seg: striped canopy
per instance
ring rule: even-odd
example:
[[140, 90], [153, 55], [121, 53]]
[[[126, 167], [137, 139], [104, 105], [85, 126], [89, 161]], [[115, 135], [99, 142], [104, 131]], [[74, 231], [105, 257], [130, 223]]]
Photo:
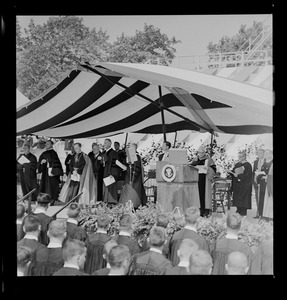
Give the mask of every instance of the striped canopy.
[[161, 107], [163, 108], [166, 127], [166, 132], [172, 132], [180, 130], [195, 130], [201, 132], [215, 132], [238, 134], [259, 134], [272, 132], [272, 118], [273, 96], [272, 91], [248, 84], [194, 71], [157, 65], [125, 63], [100, 63], [93, 67], [87, 64], [83, 65], [72, 71], [57, 84], [33, 100], [17, 109], [17, 135], [28, 134], [34, 134], [58, 138], [71, 138], [104, 137], [126, 132], [149, 133], [162, 133], [162, 122]]

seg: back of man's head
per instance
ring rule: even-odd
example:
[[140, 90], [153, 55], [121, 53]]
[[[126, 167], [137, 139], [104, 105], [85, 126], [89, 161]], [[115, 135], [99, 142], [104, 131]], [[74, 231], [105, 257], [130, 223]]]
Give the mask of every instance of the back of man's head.
[[166, 239], [165, 230], [163, 227], [155, 226], [150, 231], [149, 238], [149, 242], [151, 247], [159, 247], [163, 246], [164, 243]]
[[40, 230], [40, 221], [38, 217], [33, 215], [27, 215], [24, 220], [24, 224], [23, 229], [25, 233], [34, 232], [38, 230]]
[[121, 230], [130, 230], [133, 222], [133, 219], [131, 215], [129, 214], [124, 214], [120, 219], [119, 225], [120, 225]]
[[108, 257], [110, 250], [114, 247], [118, 245], [118, 243], [114, 240], [112, 239], [110, 240], [106, 243], [104, 245], [103, 255], [104, 257], [107, 261], [108, 263]]
[[25, 206], [22, 204], [17, 204], [17, 219], [20, 219], [24, 216], [25, 212]]
[[237, 251], [233, 251], [235, 252], [231, 252], [228, 256], [227, 263], [225, 266], [226, 270], [228, 275], [245, 275], [248, 271], [249, 267], [248, 264], [248, 260], [245, 254], [241, 252]]
[[169, 224], [169, 220], [167, 216], [163, 214], [161, 214], [161, 213], [157, 215], [156, 222], [156, 226], [163, 227], [163, 228], [167, 228], [168, 224]]
[[97, 223], [98, 227], [106, 230], [108, 227], [111, 221], [111, 219], [109, 215], [107, 214], [102, 214], [100, 215], [99, 215], [97, 219]]
[[45, 193], [39, 193], [37, 197], [37, 205], [44, 207], [48, 207], [49, 203], [51, 202], [51, 198], [49, 194]]
[[198, 208], [199, 207], [193, 206], [188, 208], [185, 211], [185, 222], [188, 224], [196, 225], [197, 219], [198, 219], [200, 215], [200, 212]]
[[86, 253], [85, 243], [79, 240], [75, 239], [70, 239], [66, 241], [63, 247], [62, 255], [65, 262], [67, 262], [71, 260], [77, 255], [82, 255], [85, 251]]
[[234, 230], [239, 230], [241, 226], [241, 217], [238, 213], [234, 213], [227, 216], [227, 228]]
[[198, 245], [195, 241], [189, 238], [185, 238], [187, 239], [183, 239], [178, 250], [178, 256], [182, 259], [189, 259], [190, 255], [195, 251], [199, 250], [199, 246]]
[[17, 246], [17, 267], [22, 268], [26, 266], [31, 260], [32, 258], [32, 251], [29, 247], [21, 246]]
[[124, 262], [128, 261], [130, 259], [130, 255], [129, 248], [125, 245], [119, 245], [110, 249], [110, 251], [108, 255], [108, 261], [111, 267], [114, 268], [120, 268], [122, 267]]
[[193, 252], [190, 257], [190, 263], [189, 267], [190, 269], [190, 273], [194, 275], [210, 275], [212, 270], [212, 265], [213, 265], [211, 256], [210, 255], [207, 251], [203, 250], [198, 250], [194, 252]]
[[69, 218], [73, 218], [76, 219], [79, 215], [81, 211], [81, 210], [80, 206], [76, 203], [71, 203], [68, 209], [67, 214]]
[[53, 237], [59, 239], [64, 238], [66, 234], [67, 226], [65, 221], [63, 220], [53, 220], [49, 225], [48, 233], [49, 237]]

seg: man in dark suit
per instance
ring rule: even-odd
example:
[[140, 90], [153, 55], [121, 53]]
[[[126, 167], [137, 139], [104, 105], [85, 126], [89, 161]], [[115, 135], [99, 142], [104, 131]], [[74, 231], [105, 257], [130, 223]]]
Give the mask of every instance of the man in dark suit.
[[264, 149], [258, 149], [257, 154], [257, 158], [254, 162], [253, 165], [252, 178], [253, 186], [255, 191], [255, 195], [257, 208], [256, 218], [260, 217], [259, 216], [258, 208], [259, 204], [259, 196], [258, 189], [259, 191], [259, 186], [257, 183], [257, 177], [255, 174], [256, 171], [260, 171], [262, 166], [264, 162], [264, 153], [265, 153]]
[[114, 150], [111, 147], [111, 140], [109, 139], [105, 139], [104, 142], [105, 151], [103, 155], [104, 155], [104, 171], [103, 178], [107, 178], [110, 177], [110, 179], [114, 178], [115, 182], [114, 182], [107, 186], [103, 183], [103, 201], [109, 204], [117, 204], [118, 202], [118, 196], [117, 181], [119, 177], [120, 173], [120, 167], [116, 164], [116, 160], [119, 160], [118, 153]]
[[81, 271], [83, 269], [86, 258], [86, 250], [85, 243], [81, 241], [75, 239], [71, 239], [66, 242], [63, 247], [62, 253], [64, 261], [64, 267], [54, 273], [53, 276], [75, 276], [88, 275]]
[[159, 161], [167, 161], [169, 160], [168, 156], [169, 158], [169, 150], [171, 147], [171, 143], [167, 141], [164, 141], [162, 147], [163, 153], [158, 156]]
[[28, 276], [29, 265], [30, 265], [32, 257], [32, 252], [30, 248], [29, 247], [21, 246], [17, 246], [17, 276]]
[[97, 183], [97, 201], [102, 201], [103, 193], [103, 182], [104, 166], [103, 162], [104, 162], [103, 156], [101, 152], [100, 153], [100, 148], [98, 144], [97, 143], [93, 143], [92, 146], [92, 150], [88, 155], [92, 163], [93, 173]]
[[[30, 152], [30, 145], [26, 144], [25, 143], [23, 147], [24, 153], [20, 154], [17, 160], [17, 167], [18, 172], [20, 180], [21, 188], [22, 188], [23, 196], [27, 194], [36, 187], [36, 191], [32, 193], [32, 195], [28, 196], [32, 199], [31, 200], [35, 202], [38, 188], [36, 171], [37, 167], [37, 160], [36, 156], [31, 153]], [[27, 163], [20, 164], [18, 161], [21, 157], [22, 156], [26, 157], [25, 158], [29, 160], [29, 162]]]

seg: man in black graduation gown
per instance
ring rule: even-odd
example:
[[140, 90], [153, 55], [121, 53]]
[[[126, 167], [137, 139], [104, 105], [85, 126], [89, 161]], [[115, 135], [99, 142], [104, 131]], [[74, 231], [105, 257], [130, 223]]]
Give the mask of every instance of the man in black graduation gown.
[[161, 227], [153, 227], [150, 232], [149, 237], [150, 250], [136, 254], [131, 257], [130, 263], [127, 275], [161, 275], [165, 274], [166, 270], [173, 267], [172, 263], [162, 255], [162, 251], [166, 238], [165, 229]]
[[25, 206], [22, 204], [17, 204], [17, 218], [16, 222], [17, 228], [17, 241], [19, 241], [23, 238], [25, 234], [23, 230], [23, 220], [25, 216]]
[[119, 245], [112, 248], [109, 253], [108, 258], [110, 265], [110, 270], [108, 274], [109, 276], [114, 275], [126, 275], [129, 264], [129, 261], [131, 256], [128, 247], [124, 245]]
[[235, 165], [232, 171], [227, 171], [232, 177], [232, 184], [231, 189], [233, 196], [233, 206], [238, 207], [236, 212], [243, 216], [247, 215], [247, 209], [251, 209], [252, 184], [252, 167], [250, 163], [246, 159], [246, 153], [241, 151], [238, 155], [239, 161]]
[[[26, 144], [25, 143], [23, 147], [24, 153], [20, 154], [17, 160], [17, 168], [20, 180], [21, 188], [22, 188], [23, 196], [25, 195], [35, 188], [36, 188], [36, 191], [32, 193], [31, 197], [32, 201], [36, 201], [36, 196], [38, 191], [37, 178], [36, 172], [37, 166], [37, 160], [36, 156], [31, 153], [30, 152], [30, 145]], [[23, 156], [29, 160], [31, 162], [20, 164], [18, 161], [21, 156]]]
[[97, 183], [97, 201], [102, 201], [103, 195], [103, 182], [104, 166], [103, 162], [104, 162], [103, 156], [101, 152], [100, 153], [100, 148], [98, 144], [94, 143], [92, 145], [92, 150], [88, 155], [92, 163], [93, 173]]
[[83, 272], [83, 267], [85, 262], [86, 256], [86, 250], [85, 243], [81, 241], [74, 239], [70, 240], [68, 240], [64, 245], [63, 247], [62, 254], [64, 261], [64, 266], [59, 270], [54, 273], [53, 276], [77, 276], [88, 275]]
[[132, 238], [131, 236], [132, 228], [131, 228], [133, 221], [132, 217], [128, 214], [124, 214], [121, 218], [119, 223], [120, 227], [120, 229], [119, 234], [113, 237], [113, 238], [117, 243], [119, 245], [126, 245], [129, 249], [131, 255], [133, 255], [140, 252], [140, 247], [136, 239]]
[[105, 151], [103, 155], [104, 157], [104, 172], [103, 177], [104, 179], [108, 177], [112, 178], [113, 176], [115, 180], [115, 182], [107, 186], [103, 183], [103, 201], [109, 204], [117, 204], [118, 202], [118, 196], [117, 181], [119, 177], [120, 173], [120, 168], [116, 165], [116, 160], [120, 160], [119, 159], [117, 152], [112, 149], [111, 146], [111, 140], [109, 139], [105, 139], [104, 143]]
[[104, 246], [111, 238], [107, 233], [111, 219], [108, 214], [103, 214], [98, 216], [97, 220], [97, 224], [98, 228], [97, 231], [86, 239], [87, 255], [85, 264], [84, 269], [86, 273], [91, 274], [95, 271], [106, 267], [106, 262], [103, 257]]
[[80, 214], [81, 210], [80, 206], [76, 203], [71, 203], [69, 207], [67, 212], [68, 218], [66, 222], [67, 222], [67, 240], [68, 238], [73, 239], [77, 239], [82, 241], [85, 242], [87, 238], [87, 234], [86, 231], [82, 227], [78, 225], [78, 220], [77, 220]]
[[190, 207], [186, 209], [185, 214], [185, 219], [186, 225], [180, 230], [175, 233], [171, 239], [169, 245], [169, 259], [172, 263], [174, 265], [178, 265], [179, 261], [179, 258], [177, 254], [177, 250], [178, 250], [183, 239], [188, 238], [192, 239], [194, 241], [198, 244], [199, 248], [200, 249], [204, 250], [209, 251], [209, 247], [206, 240], [200, 235], [197, 233], [196, 224], [197, 220], [200, 216], [199, 208], [195, 207]]
[[74, 152], [74, 148], [72, 147], [71, 153], [68, 153], [64, 163], [65, 165], [65, 169], [66, 167], [65, 172], [66, 176], [68, 176], [71, 171], [70, 169], [70, 165], [71, 159], [73, 156]]
[[38, 173], [42, 173], [42, 175], [40, 183], [39, 192], [41, 192], [49, 194], [52, 200], [50, 205], [54, 205], [54, 202], [58, 200], [60, 179], [60, 176], [63, 176], [63, 171], [61, 163], [57, 154], [53, 149], [53, 143], [50, 139], [46, 143], [46, 150], [40, 155], [38, 163]]
[[54, 220], [49, 224], [48, 235], [50, 241], [46, 248], [40, 250], [36, 252], [35, 258], [32, 263], [31, 270], [31, 276], [49, 276], [63, 267], [64, 261], [62, 255], [62, 243], [66, 236], [66, 222], [63, 220]]
[[[117, 152], [118, 156], [120, 162], [124, 164], [126, 161], [126, 155], [125, 150], [121, 149], [120, 150], [120, 146], [119, 142], [115, 141], [114, 144], [114, 150]], [[125, 174], [121, 171], [123, 170], [120, 170], [120, 174], [118, 180], [124, 181], [125, 179]]]

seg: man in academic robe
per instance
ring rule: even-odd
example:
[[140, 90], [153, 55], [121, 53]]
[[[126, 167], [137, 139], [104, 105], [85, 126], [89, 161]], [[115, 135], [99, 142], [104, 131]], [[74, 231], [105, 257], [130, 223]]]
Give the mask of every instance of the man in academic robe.
[[163, 256], [162, 251], [166, 238], [165, 228], [155, 226], [151, 230], [149, 235], [149, 239], [150, 249], [147, 251], [132, 255], [130, 262], [127, 275], [161, 275], [165, 274], [166, 270], [173, 267], [172, 263], [166, 258]]
[[186, 209], [185, 214], [185, 226], [174, 234], [169, 243], [169, 259], [172, 263], [174, 265], [178, 265], [179, 261], [179, 258], [177, 254], [177, 250], [178, 250], [183, 239], [188, 238], [192, 239], [194, 241], [198, 244], [199, 248], [200, 249], [205, 250], [209, 252], [209, 247], [207, 242], [202, 236], [197, 233], [196, 224], [197, 220], [200, 216], [200, 213], [198, 208], [194, 206]]
[[63, 246], [62, 254], [64, 261], [64, 266], [53, 274], [53, 276], [79, 276], [88, 275], [83, 272], [83, 269], [86, 258], [86, 250], [85, 243], [81, 241], [75, 239], [69, 240]]
[[119, 223], [120, 229], [119, 234], [113, 237], [113, 238], [117, 243], [119, 245], [126, 245], [129, 249], [131, 255], [133, 255], [140, 252], [140, 247], [136, 239], [135, 239], [131, 237], [133, 218], [128, 214], [124, 214], [121, 218]]
[[[124, 172], [125, 176], [125, 184], [121, 192], [121, 196], [119, 202], [124, 203], [130, 199], [133, 203], [134, 208], [138, 208], [141, 205], [146, 205], [147, 199], [143, 183], [143, 168], [142, 161], [140, 156], [137, 152], [136, 154], [137, 160], [130, 164], [126, 163], [125, 164], [127, 168]], [[137, 147], [137, 144], [131, 143], [129, 148], [134, 148], [136, 153]]]
[[258, 192], [259, 186], [257, 182], [257, 178], [256, 171], [260, 171], [264, 161], [264, 149], [259, 149], [257, 152], [257, 158], [254, 162], [253, 164], [252, 179], [254, 189], [257, 208], [256, 216], [253, 218], [259, 218], [258, 210], [259, 204], [259, 196]]
[[62, 255], [62, 247], [63, 241], [66, 236], [66, 222], [63, 220], [54, 220], [49, 224], [49, 228], [47, 234], [50, 241], [46, 248], [37, 251], [31, 267], [31, 276], [49, 276], [63, 267], [64, 261]]
[[[17, 168], [20, 180], [21, 188], [22, 188], [23, 196], [27, 194], [36, 187], [36, 190], [30, 196], [32, 201], [36, 202], [36, 196], [38, 191], [37, 178], [36, 172], [37, 166], [37, 160], [36, 156], [31, 153], [30, 152], [30, 145], [24, 143], [23, 150], [25, 152], [20, 154], [17, 160]], [[22, 156], [26, 158], [29, 162], [21, 164], [20, 165], [19, 160]]]
[[189, 259], [191, 254], [199, 249], [198, 244], [191, 239], [187, 238], [183, 240], [182, 241], [178, 250], [177, 249], [177, 254], [180, 260], [177, 266], [175, 266], [171, 269], [166, 270], [165, 275], [190, 275], [189, 270]]
[[100, 152], [100, 148], [98, 144], [94, 143], [92, 145], [92, 150], [88, 155], [90, 159], [92, 164], [93, 172], [95, 179], [97, 183], [97, 196], [96, 201], [102, 201], [103, 197], [103, 181], [104, 167], [104, 163], [103, 165], [104, 159], [102, 153]]
[[106, 267], [106, 262], [103, 258], [103, 254], [104, 246], [111, 238], [107, 233], [111, 220], [110, 216], [106, 214], [103, 214], [98, 216], [97, 220], [97, 224], [98, 228], [96, 233], [92, 234], [86, 239], [87, 255], [85, 264], [84, 269], [86, 273], [91, 274], [95, 271]]
[[46, 143], [46, 150], [40, 155], [38, 163], [38, 173], [41, 173], [42, 175], [40, 183], [39, 192], [41, 192], [49, 194], [52, 200], [50, 205], [54, 205], [54, 204], [58, 199], [59, 192], [60, 176], [63, 176], [63, 171], [62, 166], [57, 154], [53, 149], [53, 143], [50, 139]]
[[129, 264], [129, 260], [131, 256], [129, 250], [129, 248], [125, 245], [119, 245], [112, 248], [109, 253], [108, 258], [110, 266], [110, 269], [108, 274], [109, 276], [114, 275], [126, 275]]
[[[120, 146], [119, 142], [115, 141], [114, 144], [114, 149], [117, 153], [119, 158], [119, 161], [124, 164], [126, 161], [126, 155], [125, 150], [121, 149], [120, 150]], [[120, 170], [120, 174], [118, 180], [120, 181], [124, 181], [125, 179], [125, 174], [121, 171], [123, 170]]]
[[[227, 262], [228, 256], [231, 252], [236, 251], [242, 252], [247, 256], [248, 260], [249, 267], [253, 259], [253, 254], [251, 250], [247, 245], [242, 242], [238, 240], [238, 234], [240, 230], [241, 226], [241, 217], [238, 213], [234, 213], [227, 216], [227, 233], [225, 237], [218, 240], [217, 241], [214, 248], [211, 253], [213, 260], [213, 268], [212, 275], [225, 275], [227, 274], [225, 266]], [[250, 274], [250, 269], [247, 273]]]
[[216, 172], [216, 167], [212, 159], [208, 157], [203, 147], [198, 148], [198, 156], [195, 157], [191, 163], [191, 165], [196, 167], [201, 166], [199, 170], [198, 185], [199, 196], [200, 204], [200, 215], [207, 217], [210, 213], [212, 206], [212, 183], [214, 176]]
[[248, 260], [245, 254], [241, 252], [237, 251], [233, 251], [235, 252], [231, 252], [228, 256], [227, 263], [225, 266], [225, 270], [226, 268], [227, 275], [246, 275], [249, 269]]
[[167, 141], [165, 141], [164, 143], [163, 141], [162, 147], [163, 153], [162, 153], [158, 156], [158, 160], [161, 161], [168, 161], [169, 159], [169, 150], [171, 147], [171, 143]]
[[28, 273], [32, 258], [32, 252], [30, 248], [29, 247], [21, 246], [17, 246], [17, 276], [29, 276]]
[[103, 187], [103, 201], [109, 204], [117, 204], [118, 202], [118, 196], [117, 181], [119, 177], [120, 173], [120, 169], [116, 163], [116, 161], [120, 159], [119, 158], [117, 152], [112, 149], [111, 146], [111, 140], [109, 139], [105, 139], [104, 143], [105, 151], [103, 155], [104, 155], [104, 172], [103, 177], [104, 179], [109, 177], [112, 180], [114, 177], [114, 182], [106, 186], [104, 182]]
[[111, 267], [109, 263], [109, 261], [108, 256], [110, 251], [113, 247], [118, 246], [117, 242], [113, 239], [112, 239], [105, 243], [103, 253], [103, 257], [105, 261], [106, 259], [106, 267], [95, 271], [90, 275], [99, 275], [103, 276], [108, 275]]
[[189, 271], [190, 275], [211, 275], [212, 271], [213, 263], [211, 255], [207, 251], [199, 249], [199, 250], [194, 251], [190, 256], [189, 263]]
[[70, 175], [68, 174], [71, 173], [70, 166], [71, 160], [73, 156], [74, 152], [75, 154], [74, 149], [74, 147], [72, 147], [71, 153], [68, 153], [65, 160], [64, 165], [65, 163], [65, 172], [66, 176]]
[[81, 210], [80, 206], [76, 203], [71, 203], [69, 207], [67, 212], [68, 218], [66, 222], [67, 222], [67, 240], [68, 238], [73, 239], [77, 239], [82, 241], [85, 242], [87, 238], [87, 234], [85, 230], [80, 226], [78, 224], [78, 218], [80, 214]]
[[252, 167], [250, 163], [246, 159], [246, 152], [240, 152], [238, 156], [239, 160], [235, 165], [232, 171], [227, 170], [227, 173], [231, 174], [232, 178], [232, 183], [231, 190], [233, 197], [233, 206], [237, 206], [237, 211], [241, 216], [245, 216], [247, 213], [247, 209], [251, 209], [252, 184]]
[[25, 215], [25, 206], [22, 204], [17, 204], [17, 217], [16, 221], [17, 229], [17, 242], [21, 240], [24, 236], [25, 234], [23, 230], [23, 222]]

